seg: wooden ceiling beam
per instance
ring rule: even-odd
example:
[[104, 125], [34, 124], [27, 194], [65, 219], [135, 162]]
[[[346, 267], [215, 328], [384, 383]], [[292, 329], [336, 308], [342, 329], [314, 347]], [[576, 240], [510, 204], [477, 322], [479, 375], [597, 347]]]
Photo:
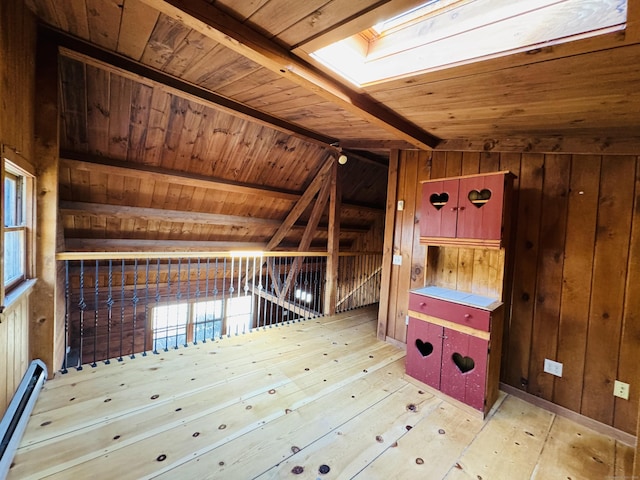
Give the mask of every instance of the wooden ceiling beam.
[[252, 251], [259, 251], [264, 249], [265, 244], [258, 242], [207, 241], [156, 240], [133, 239], [75, 238], [65, 238], [65, 248], [67, 252], [82, 251], [117, 252], [198, 252], [239, 251], [243, 250]]
[[480, 138], [465, 138], [444, 140], [435, 150], [450, 151], [470, 151], [531, 153], [601, 154], [622, 155], [635, 155], [640, 149], [640, 137], [620, 138], [612, 138], [604, 136], [582, 137], [548, 136], [513, 135], [508, 137], [492, 138], [488, 137]]
[[59, 201], [60, 212], [65, 215], [77, 215], [104, 216], [124, 218], [133, 218], [146, 221], [160, 221], [169, 222], [192, 223], [207, 225], [265, 226], [278, 227], [282, 222], [276, 219], [261, 218], [199, 212], [162, 209], [82, 202]]
[[440, 139], [401, 117], [368, 97], [349, 88], [294, 55], [283, 47], [259, 33], [213, 5], [201, 0], [141, 0], [146, 4], [158, 10], [165, 15], [178, 21], [197, 32], [213, 40], [256, 63], [329, 101], [343, 109], [367, 121], [392, 133], [398, 138], [423, 149], [430, 149], [440, 144]]
[[[166, 182], [190, 187], [210, 189], [247, 195], [253, 195], [279, 199], [296, 202], [300, 199], [301, 193], [286, 190], [248, 184], [172, 170], [163, 169], [139, 164], [133, 167], [131, 162], [118, 161], [99, 156], [68, 151], [61, 151], [60, 156], [60, 168], [67, 168], [80, 171], [95, 172], [139, 178], [144, 182], [151, 181]], [[371, 205], [360, 204], [351, 202], [343, 204], [343, 208], [363, 212], [382, 215], [384, 210]]]
[[48, 41], [58, 45], [61, 54], [68, 58], [81, 62], [137, 82], [145, 84], [154, 88], [158, 88], [168, 93], [274, 129], [297, 137], [303, 140], [329, 148], [339, 140], [316, 132], [219, 95], [173, 76], [147, 66], [113, 52], [108, 51], [48, 27], [43, 27], [40, 32]]
[[[104, 216], [152, 221], [156, 221], [203, 224], [208, 225], [235, 225], [279, 227], [282, 222], [277, 219], [249, 217], [201, 212], [173, 210], [95, 203], [66, 201], [61, 200], [59, 204], [60, 214], [67, 215]], [[341, 226], [341, 230], [348, 233], [367, 233], [369, 228], [353, 225]], [[308, 225], [295, 223], [292, 228], [296, 230], [306, 230]], [[328, 225], [317, 224], [315, 230], [328, 231]]]

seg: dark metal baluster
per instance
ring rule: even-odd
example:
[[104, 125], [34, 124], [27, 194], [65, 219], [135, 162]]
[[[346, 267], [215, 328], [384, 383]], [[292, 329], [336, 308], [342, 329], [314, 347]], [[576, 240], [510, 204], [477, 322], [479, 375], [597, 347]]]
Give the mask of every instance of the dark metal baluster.
[[84, 315], [86, 307], [87, 306], [84, 297], [84, 260], [80, 260], [80, 296], [78, 304], [80, 311], [80, 336], [78, 358], [76, 366], [76, 370], [82, 370], [83, 349], [84, 343]]
[[99, 308], [99, 262], [97, 259], [95, 262], [94, 293], [94, 322], [93, 345], [93, 361], [90, 366], [94, 368], [98, 366], [96, 362], [97, 358], [97, 343]]
[[[237, 289], [233, 287], [234, 281], [234, 273], [235, 269], [234, 267], [235, 259], [236, 258], [232, 257], [231, 276], [231, 282], [230, 297], [232, 297], [233, 293], [237, 292], [236, 297], [240, 297], [241, 288], [240, 285], [240, 274], [242, 262], [242, 257], [238, 257], [238, 268]], [[236, 316], [235, 335], [237, 336], [239, 332], [237, 321], [237, 314]]]
[[[179, 304], [182, 298], [181, 271], [182, 263], [182, 259], [178, 258], [177, 284], [177, 289], [175, 305]], [[178, 336], [176, 334], [174, 344], [174, 349], [178, 349]], [[178, 319], [176, 316], [176, 333], [178, 330]], [[186, 324], [185, 326], [185, 336], [186, 334]]]
[[187, 260], [187, 321], [185, 325], [185, 340], [184, 347], [188, 347], [189, 332], [188, 332], [190, 324], [191, 324], [189, 316], [192, 314], [190, 302], [191, 275], [191, 257], [188, 257]]
[[125, 265], [125, 261], [123, 258], [121, 261], [121, 288], [120, 327], [119, 355], [117, 359], [118, 363], [123, 361], [122, 353], [123, 355], [124, 329], [125, 307], [125, 290], [126, 280]]
[[134, 280], [132, 301], [133, 309], [132, 325], [133, 327], [132, 334], [132, 338], [130, 358], [134, 360], [136, 350], [135, 346], [135, 342], [137, 322], [137, 306], [139, 299], [137, 294], [138, 272], [138, 261], [136, 258], [134, 261]]
[[[245, 275], [245, 283], [244, 288], [245, 292], [245, 296], [249, 295], [249, 256], [246, 260]], [[253, 292], [251, 296], [252, 300], [251, 316], [249, 326], [249, 332], [251, 332], [253, 328], [254, 320], [254, 316], [255, 314], [253, 306]], [[253, 260], [253, 283], [255, 286], [255, 274], [256, 258], [254, 255]]]
[[256, 265], [256, 260], [254, 257], [254, 268], [252, 282], [252, 294], [255, 298], [256, 311], [255, 314], [255, 320], [256, 328], [260, 329], [261, 324], [262, 306], [262, 298], [260, 295], [262, 291], [262, 275], [263, 259], [261, 255], [259, 261]]
[[[160, 276], [160, 260], [159, 257], [156, 261], [157, 266], [156, 277], [155, 307], [154, 318], [157, 313], [157, 308], [159, 307], [159, 303], [161, 299], [161, 296], [159, 288]], [[153, 354], [160, 354], [157, 350], [157, 340], [156, 335], [157, 331], [155, 321], [153, 327]]]
[[[227, 262], [227, 258], [223, 258], [223, 263], [222, 289], [223, 314], [224, 321], [223, 325], [227, 331], [227, 335], [229, 338], [229, 329], [227, 315], [226, 300], [225, 296], [227, 292], [226, 291], [226, 278]], [[221, 340], [223, 337], [225, 332], [221, 328]]]
[[[171, 259], [168, 259], [168, 270], [167, 287], [166, 304], [167, 308], [167, 312], [168, 312], [171, 299]], [[164, 334], [165, 338], [164, 347], [164, 351], [168, 353], [168, 315], [167, 317], [167, 321], [165, 325], [165, 330]]]
[[145, 295], [144, 310], [143, 343], [143, 349], [142, 356], [147, 356], [147, 347], [149, 320], [149, 280], [150, 264], [149, 259], [147, 257], [145, 267]]
[[[219, 290], [217, 285], [218, 285], [219, 261], [218, 257], [215, 259], [214, 282], [214, 288], [213, 292], [215, 301], [218, 301]], [[221, 310], [222, 311], [222, 315], [220, 331], [220, 340], [223, 336], [224, 318], [224, 300], [219, 300], [222, 302], [223, 306]], [[212, 335], [212, 339], [215, 339], [215, 326], [214, 328], [214, 332]]]
[[112, 308], [114, 304], [112, 288], [113, 280], [113, 266], [112, 261], [110, 258], [108, 269], [108, 296], [106, 304], [107, 306], [107, 348], [105, 364], [110, 364], [111, 352], [110, 353], [111, 343], [112, 319]]
[[[199, 308], [199, 302], [201, 293], [200, 288], [200, 268], [201, 266], [200, 261], [200, 257], [197, 258], [196, 277], [197, 275], [196, 282], [195, 301], [194, 308], [197, 309]], [[194, 329], [194, 337], [193, 344], [197, 345], [198, 341], [197, 337], [198, 331], [198, 327], [199, 323], [198, 316], [199, 311], [195, 310], [195, 316], [196, 314]], [[209, 304], [205, 304], [205, 309], [204, 313], [205, 317], [205, 325], [206, 327], [207, 310]], [[206, 342], [203, 333], [203, 343]]]
[[70, 348], [69, 343], [69, 333], [70, 303], [69, 280], [69, 260], [64, 260], [65, 268], [65, 284], [64, 289], [65, 303], [64, 326], [64, 358], [61, 373], [64, 374], [68, 373], [67, 365]]

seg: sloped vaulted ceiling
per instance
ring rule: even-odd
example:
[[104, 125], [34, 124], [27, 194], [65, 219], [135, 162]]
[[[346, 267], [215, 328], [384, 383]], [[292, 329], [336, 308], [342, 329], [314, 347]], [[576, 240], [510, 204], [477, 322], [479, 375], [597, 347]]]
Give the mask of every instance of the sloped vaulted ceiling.
[[[630, 1], [626, 30], [433, 71], [358, 88], [311, 63], [308, 54], [320, 45], [351, 35], [421, 2], [405, 0], [221, 1], [189, 0], [26, 0], [62, 45], [59, 65], [61, 92], [61, 190], [66, 238], [112, 238], [252, 242], [265, 244], [328, 158], [337, 156], [336, 146], [352, 151], [348, 164], [341, 168], [344, 202], [341, 238], [345, 245], [355, 245], [372, 224], [381, 224], [386, 190], [386, 162], [391, 148], [629, 153], [640, 147], [640, 87], [638, 7]], [[151, 210], [133, 210], [127, 219], [98, 212], [97, 207], [79, 203], [249, 217], [266, 220], [249, 225], [218, 225], [214, 217], [202, 217], [199, 223], [156, 218]], [[595, 0], [584, 3], [582, 17], [590, 15]], [[298, 227], [285, 242], [294, 245], [301, 234]], [[182, 174], [181, 180], [160, 176], [161, 172]], [[324, 242], [322, 227], [315, 236], [317, 246]], [[223, 188], [233, 183], [243, 194]]]

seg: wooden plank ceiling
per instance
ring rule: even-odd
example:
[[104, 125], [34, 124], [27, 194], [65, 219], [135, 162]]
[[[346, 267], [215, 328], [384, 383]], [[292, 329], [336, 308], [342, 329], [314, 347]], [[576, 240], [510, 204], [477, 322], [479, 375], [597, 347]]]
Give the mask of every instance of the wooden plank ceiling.
[[[52, 28], [49, 40], [60, 43], [59, 75], [61, 98], [61, 201], [66, 240], [75, 248], [105, 248], [101, 240], [118, 240], [128, 247], [142, 242], [183, 241], [195, 245], [266, 245], [325, 163], [338, 155], [335, 146], [350, 149], [349, 162], [340, 168], [343, 199], [341, 241], [345, 248], [372, 246], [370, 229], [380, 229], [385, 202], [388, 148], [627, 153], [640, 147], [640, 47], [635, 29], [422, 74], [358, 89], [308, 62], [310, 49], [351, 34], [422, 2], [407, 0], [262, 0], [258, 1], [152, 0], [26, 0], [41, 21]], [[313, 205], [309, 206], [279, 247], [289, 248], [298, 246]], [[311, 244], [320, 248], [326, 243], [326, 212]], [[637, 8], [629, 6], [630, 25], [638, 18]], [[240, 223], [237, 217], [252, 217], [253, 222]]]

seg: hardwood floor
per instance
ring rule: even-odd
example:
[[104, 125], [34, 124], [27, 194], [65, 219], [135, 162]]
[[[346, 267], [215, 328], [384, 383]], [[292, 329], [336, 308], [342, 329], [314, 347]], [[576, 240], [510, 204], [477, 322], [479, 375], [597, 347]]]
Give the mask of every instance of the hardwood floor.
[[501, 394], [500, 404], [485, 422], [422, 390], [404, 378], [404, 351], [376, 339], [376, 310], [364, 309], [329, 317], [289, 325], [130, 360], [72, 372], [47, 382], [37, 403], [8, 477], [12, 479], [208, 479], [447, 479], [581, 479], [632, 478], [633, 448], [509, 395]]

